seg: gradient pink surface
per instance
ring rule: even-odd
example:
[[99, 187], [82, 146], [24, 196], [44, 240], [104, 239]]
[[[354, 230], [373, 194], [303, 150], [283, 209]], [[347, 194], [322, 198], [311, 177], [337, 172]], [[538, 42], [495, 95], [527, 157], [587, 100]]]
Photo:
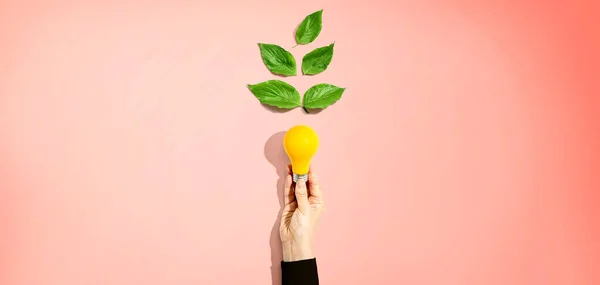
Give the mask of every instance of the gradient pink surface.
[[[309, 124], [319, 133], [322, 145], [313, 163], [322, 180], [328, 205], [315, 245], [322, 284], [438, 284], [451, 285], [600, 284], [600, 105], [599, 94], [600, 6], [597, 1], [253, 1], [2, 1], [0, 5], [0, 285], [210, 284], [280, 284], [280, 249], [274, 225], [281, 202], [277, 192], [286, 158], [281, 146], [282, 132], [296, 124]], [[263, 108], [245, 86], [274, 78], [261, 63], [257, 41], [293, 47], [293, 31], [306, 14], [324, 8], [324, 29], [314, 44], [290, 49], [299, 60], [309, 50], [336, 41], [335, 55], [329, 69], [318, 76], [285, 78], [302, 92], [314, 84], [325, 82], [348, 88], [341, 101], [318, 114], [309, 116], [298, 109], [283, 113]]]

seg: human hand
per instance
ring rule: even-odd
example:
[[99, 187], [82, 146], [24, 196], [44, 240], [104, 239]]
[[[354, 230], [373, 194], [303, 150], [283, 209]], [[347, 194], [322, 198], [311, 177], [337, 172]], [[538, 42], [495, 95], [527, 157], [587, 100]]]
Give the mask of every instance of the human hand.
[[282, 243], [283, 255], [283, 259], [285, 262], [302, 260], [314, 258], [312, 250], [313, 238], [320, 218], [325, 209], [324, 206], [323, 195], [316, 176], [311, 167], [308, 176], [308, 182], [300, 180], [293, 185], [291, 166], [288, 166], [288, 172], [285, 180], [284, 193], [284, 207], [281, 220], [280, 229], [280, 235]]

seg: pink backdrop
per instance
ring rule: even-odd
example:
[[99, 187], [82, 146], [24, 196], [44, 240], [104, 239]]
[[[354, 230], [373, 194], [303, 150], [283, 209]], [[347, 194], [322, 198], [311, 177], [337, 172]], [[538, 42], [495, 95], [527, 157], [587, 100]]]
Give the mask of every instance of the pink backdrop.
[[[281, 147], [282, 131], [298, 123], [310, 124], [320, 135], [323, 144], [313, 163], [323, 181], [328, 207], [315, 246], [322, 284], [526, 285], [600, 284], [600, 184], [600, 105], [599, 94], [600, 6], [597, 1], [466, 1], [462, 0], [380, 1], [221, 1], [0, 1], [0, 285], [211, 284], [279, 284], [280, 250], [274, 225], [279, 208], [277, 188], [286, 158]], [[325, 82], [348, 88], [340, 102], [316, 115], [306, 115], [299, 109], [284, 113], [263, 108], [245, 86], [273, 78], [261, 62], [257, 41], [293, 47], [293, 30], [306, 14], [324, 8], [324, 29], [315, 43], [291, 50], [299, 58], [312, 49], [336, 41], [335, 57], [328, 70], [317, 76], [288, 79], [302, 92], [314, 84]]]

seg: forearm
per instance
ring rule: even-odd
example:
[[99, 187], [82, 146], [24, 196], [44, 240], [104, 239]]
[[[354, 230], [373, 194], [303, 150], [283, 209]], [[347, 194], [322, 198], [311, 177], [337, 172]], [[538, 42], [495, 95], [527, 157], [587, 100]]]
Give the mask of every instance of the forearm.
[[312, 249], [310, 242], [302, 242], [288, 241], [282, 243], [283, 259], [284, 262], [301, 261], [299, 260], [313, 259], [314, 257]]
[[307, 243], [290, 241], [282, 243], [283, 255], [283, 261], [281, 262], [282, 274], [282, 285], [318, 285], [319, 283], [316, 260], [313, 254], [311, 243]]

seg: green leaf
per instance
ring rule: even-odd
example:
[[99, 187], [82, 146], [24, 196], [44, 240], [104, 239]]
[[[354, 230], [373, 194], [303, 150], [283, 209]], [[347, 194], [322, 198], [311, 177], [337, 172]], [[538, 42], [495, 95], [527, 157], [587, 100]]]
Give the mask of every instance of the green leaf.
[[259, 101], [264, 104], [284, 109], [292, 109], [301, 105], [299, 92], [294, 87], [287, 83], [279, 80], [271, 80], [253, 85], [249, 84], [248, 87], [250, 90]]
[[290, 76], [296, 76], [296, 63], [295, 59], [292, 54], [281, 47], [277, 45], [259, 43], [260, 50], [262, 59], [264, 63], [267, 67], [272, 73], [281, 75]]
[[313, 75], [318, 74], [326, 70], [331, 62], [333, 56], [334, 42], [331, 45], [323, 47], [318, 48], [310, 52], [303, 57], [302, 68], [303, 74], [308, 75]]
[[306, 91], [303, 97], [303, 107], [309, 109], [323, 109], [335, 103], [341, 98], [342, 94], [345, 90], [345, 88], [341, 88], [333, 85], [322, 83], [313, 86]]
[[319, 10], [305, 17], [305, 18], [298, 27], [296, 31], [296, 42], [299, 44], [308, 44], [312, 42], [317, 38], [321, 31], [322, 27], [322, 14], [323, 10]]

